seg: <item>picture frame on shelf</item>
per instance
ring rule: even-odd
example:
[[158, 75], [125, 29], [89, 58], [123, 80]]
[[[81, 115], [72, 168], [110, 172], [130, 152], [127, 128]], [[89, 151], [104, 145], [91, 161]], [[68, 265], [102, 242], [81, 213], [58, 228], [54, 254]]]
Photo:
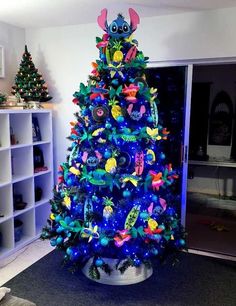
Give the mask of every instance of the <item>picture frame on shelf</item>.
[[4, 48], [1, 44], [0, 46], [0, 78], [4, 78], [5, 76], [5, 69], [4, 54]]
[[32, 117], [32, 130], [33, 142], [36, 142], [41, 141], [41, 135], [39, 126], [38, 119], [37, 117]]

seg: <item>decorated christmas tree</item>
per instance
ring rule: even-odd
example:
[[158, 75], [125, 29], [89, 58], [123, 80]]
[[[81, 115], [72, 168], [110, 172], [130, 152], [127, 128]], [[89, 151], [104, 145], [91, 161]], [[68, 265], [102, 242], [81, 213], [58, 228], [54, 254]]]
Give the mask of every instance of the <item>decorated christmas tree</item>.
[[[160, 125], [158, 119], [158, 105], [157, 89], [148, 87], [145, 78], [145, 70], [148, 58], [137, 48], [138, 44], [132, 35], [139, 23], [139, 17], [133, 9], [129, 9], [131, 23], [127, 23], [121, 13], [109, 26], [107, 22], [107, 10], [103, 9], [98, 19], [99, 26], [106, 32], [102, 37], [96, 39], [96, 46], [99, 50], [99, 59], [92, 63], [93, 69], [86, 85], [81, 83], [79, 91], [75, 92], [73, 101], [78, 107], [78, 111], [75, 115], [75, 121], [71, 122], [71, 133], [69, 138], [72, 142], [66, 162], [59, 166], [59, 180], [54, 192], [54, 197], [51, 203], [51, 212], [49, 225], [43, 229], [42, 238], [50, 239], [51, 245], [65, 252], [64, 260], [75, 268], [82, 267], [87, 276], [105, 283], [126, 284], [140, 281], [151, 275], [151, 262], [153, 258], [162, 259], [176, 251], [183, 248], [185, 244], [184, 233], [174, 206], [175, 200], [174, 190], [178, 175], [170, 163], [166, 163], [165, 155], [162, 149], [162, 143], [168, 141], [168, 130]], [[122, 280], [127, 270], [133, 275], [129, 280]], [[106, 272], [112, 281], [106, 280]]]
[[19, 93], [21, 97], [26, 101], [33, 101], [44, 102], [48, 101], [53, 98], [49, 95], [46, 83], [43, 79], [41, 74], [38, 73], [38, 69], [36, 69], [31, 56], [27, 49], [27, 46], [25, 46], [25, 51], [23, 54], [18, 73], [15, 78], [15, 84], [12, 88], [12, 94]]

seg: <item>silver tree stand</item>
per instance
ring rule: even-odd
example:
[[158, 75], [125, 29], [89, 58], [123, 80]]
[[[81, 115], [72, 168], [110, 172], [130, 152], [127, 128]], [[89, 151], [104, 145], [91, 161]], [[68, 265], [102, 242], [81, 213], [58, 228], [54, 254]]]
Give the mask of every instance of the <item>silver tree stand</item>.
[[89, 268], [91, 265], [93, 261], [92, 257], [86, 264], [82, 270], [82, 271], [86, 277], [99, 283], [110, 285], [126, 285], [135, 284], [143, 281], [147, 279], [151, 276], [153, 272], [153, 268], [148, 268], [143, 264], [142, 264], [138, 267], [130, 267], [122, 274], [121, 275], [120, 271], [116, 269], [117, 259], [105, 258], [103, 259], [105, 263], [109, 265], [112, 269], [112, 271], [110, 275], [106, 274], [102, 269], [98, 268], [100, 273], [100, 279], [94, 279], [90, 277], [89, 272]]

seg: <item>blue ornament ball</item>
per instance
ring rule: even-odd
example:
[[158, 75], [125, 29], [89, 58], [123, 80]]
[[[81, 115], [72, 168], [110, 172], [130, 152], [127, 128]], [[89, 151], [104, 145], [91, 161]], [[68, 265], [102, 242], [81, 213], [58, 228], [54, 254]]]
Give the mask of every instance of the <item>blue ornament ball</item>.
[[140, 218], [144, 220], [148, 218], [149, 214], [146, 212], [141, 212], [140, 214]]
[[51, 246], [56, 246], [57, 244], [57, 240], [55, 239], [51, 239], [50, 242]]
[[100, 244], [103, 246], [107, 246], [109, 242], [109, 239], [105, 237], [104, 237], [100, 240]]
[[106, 58], [104, 54], [102, 53], [100, 56], [101, 60], [105, 60]]
[[71, 217], [67, 216], [67, 218], [66, 216], [64, 221], [68, 224], [70, 224], [72, 221]]
[[152, 201], [154, 201], [156, 203], [158, 200], [158, 196], [154, 195], [152, 195]]
[[106, 123], [105, 126], [107, 129], [110, 129], [112, 125], [110, 123]]
[[73, 179], [69, 177], [66, 181], [66, 182], [68, 186], [72, 186], [73, 184]]
[[95, 101], [95, 102], [99, 103], [101, 101], [101, 97], [99, 96], [98, 96], [94, 99]]
[[108, 159], [109, 158], [110, 158], [112, 154], [111, 153], [110, 151], [105, 151], [104, 156], [104, 157]]
[[92, 198], [92, 200], [96, 202], [98, 199], [99, 198], [95, 195], [93, 195]]
[[153, 155], [151, 154], [147, 154], [146, 156], [146, 160], [151, 161], [153, 160]]
[[118, 79], [113, 79], [111, 83], [116, 86], [120, 84], [119, 83]]
[[127, 198], [131, 196], [131, 192], [128, 190], [124, 190], [123, 193], [123, 197]]
[[160, 154], [160, 159], [164, 160], [166, 156], [165, 155], [163, 152], [161, 153]]
[[151, 251], [154, 256], [158, 255], [159, 252], [158, 251], [156, 248], [153, 248]]
[[159, 240], [163, 237], [162, 236], [158, 234], [154, 234], [153, 236], [155, 240]]
[[60, 235], [56, 240], [57, 245], [58, 244], [61, 244], [63, 241], [63, 239]]
[[72, 253], [72, 247], [68, 247], [66, 250], [66, 254], [70, 256]]
[[104, 262], [101, 258], [97, 258], [99, 259], [96, 259], [95, 264], [97, 267], [101, 267], [104, 263]]
[[77, 202], [78, 200], [78, 196], [76, 195], [74, 196], [73, 197], [73, 201]]
[[63, 219], [62, 218], [60, 215], [59, 216], [58, 214], [55, 218], [55, 221], [58, 222]]
[[183, 239], [179, 239], [179, 241], [178, 241], [180, 246], [184, 246], [185, 244], [185, 240]]
[[148, 122], [152, 123], [153, 122], [153, 118], [150, 116], [147, 118]]
[[121, 123], [124, 122], [124, 117], [123, 116], [119, 116], [116, 118], [117, 122]]

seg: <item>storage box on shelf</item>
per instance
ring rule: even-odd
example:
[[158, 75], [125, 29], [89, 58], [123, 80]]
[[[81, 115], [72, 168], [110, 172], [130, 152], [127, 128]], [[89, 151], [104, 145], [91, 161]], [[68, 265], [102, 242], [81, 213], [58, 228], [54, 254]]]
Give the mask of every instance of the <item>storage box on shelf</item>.
[[[50, 209], [49, 201], [52, 197], [53, 181], [52, 133], [52, 115], [50, 110], [9, 110], [0, 110], [0, 260], [4, 258], [18, 250], [39, 237], [42, 228], [46, 223]], [[42, 152], [44, 165], [43, 169], [39, 169], [35, 170], [34, 164], [35, 160], [35, 146]]]

